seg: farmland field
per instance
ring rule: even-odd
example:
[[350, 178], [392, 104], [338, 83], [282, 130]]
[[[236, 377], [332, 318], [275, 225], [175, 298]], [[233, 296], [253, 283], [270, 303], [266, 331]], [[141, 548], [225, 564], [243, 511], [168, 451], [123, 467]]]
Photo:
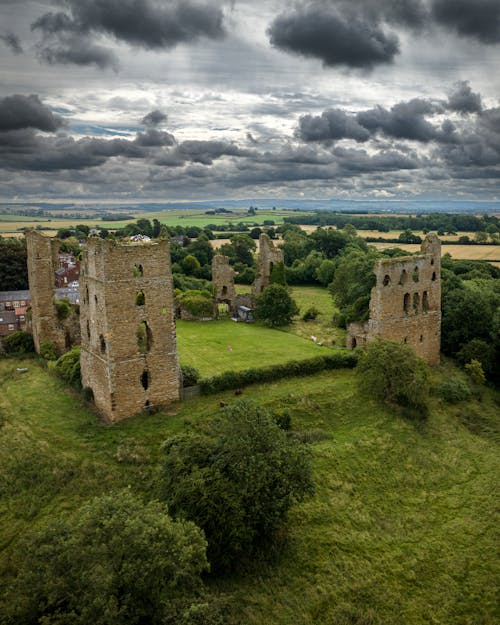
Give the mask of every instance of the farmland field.
[[[500, 246], [490, 245], [451, 245], [442, 246], [441, 250], [442, 254], [449, 253], [454, 259], [481, 260], [492, 262], [496, 262], [500, 261]], [[420, 245], [410, 244], [405, 244], [381, 243], [370, 243], [379, 249], [384, 249], [398, 247], [409, 252], [414, 253], [420, 251]]]

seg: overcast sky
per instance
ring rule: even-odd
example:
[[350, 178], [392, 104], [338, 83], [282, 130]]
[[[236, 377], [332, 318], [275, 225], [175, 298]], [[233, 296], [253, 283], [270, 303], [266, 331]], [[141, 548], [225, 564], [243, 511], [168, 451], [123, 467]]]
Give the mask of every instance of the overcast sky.
[[107, 200], [267, 198], [430, 198], [500, 200], [500, 0], [320, 0], [297, 2], [275, 0], [0, 0], [0, 199], [6, 201], [66, 198]]

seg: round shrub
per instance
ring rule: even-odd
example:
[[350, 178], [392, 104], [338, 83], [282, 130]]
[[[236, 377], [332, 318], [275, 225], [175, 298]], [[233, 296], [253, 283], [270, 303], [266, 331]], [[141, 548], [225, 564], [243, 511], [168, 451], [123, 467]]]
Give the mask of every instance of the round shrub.
[[59, 376], [68, 384], [77, 388], [81, 388], [80, 354], [80, 347], [74, 347], [63, 355], [56, 361], [55, 368]]
[[471, 391], [467, 383], [459, 377], [453, 376], [444, 381], [437, 389], [437, 394], [449, 403], [457, 403], [468, 400], [471, 395]]
[[184, 388], [196, 385], [200, 377], [199, 371], [196, 368], [189, 365], [182, 365], [181, 367], [183, 386]]
[[302, 316], [302, 320], [307, 321], [316, 319], [320, 313], [320, 312], [315, 306], [311, 306], [306, 310]]
[[54, 343], [49, 340], [45, 340], [40, 345], [40, 354], [45, 360], [49, 361], [53, 361], [57, 360], [58, 356]]
[[4, 341], [4, 348], [7, 353], [12, 354], [18, 354], [20, 355], [35, 352], [33, 338], [30, 333], [23, 331], [17, 331], [7, 337]]

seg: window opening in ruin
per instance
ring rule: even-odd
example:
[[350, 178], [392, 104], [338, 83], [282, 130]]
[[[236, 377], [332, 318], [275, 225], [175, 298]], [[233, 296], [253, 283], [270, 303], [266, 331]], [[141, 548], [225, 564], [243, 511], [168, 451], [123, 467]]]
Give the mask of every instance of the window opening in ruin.
[[71, 346], [72, 342], [70, 333], [68, 329], [66, 329], [65, 332], [65, 347], [67, 350], [71, 348]]
[[403, 342], [405, 344], [407, 344], [407, 337], [404, 337]]
[[413, 298], [413, 310], [415, 314], [418, 314], [420, 306], [420, 297], [418, 293], [414, 293]]
[[424, 291], [422, 299], [422, 311], [425, 313], [427, 313], [429, 309], [428, 293], [425, 291]]
[[271, 274], [273, 270], [274, 266], [274, 264], [275, 263], [271, 262], [269, 264], [269, 273]]
[[431, 258], [430, 264], [433, 265], [434, 265], [434, 258]]
[[409, 313], [410, 303], [410, 295], [409, 293], [405, 293], [404, 297], [403, 306], [404, 313], [407, 314]]
[[147, 390], [149, 386], [149, 374], [147, 370], [146, 371], [145, 369], [141, 375], [141, 384], [145, 391], [146, 390]]
[[147, 400], [144, 405], [145, 409], [148, 410], [150, 409], [150, 402], [151, 401]]
[[419, 271], [418, 267], [415, 267], [414, 272], [413, 270], [412, 278], [415, 283], [419, 282]]
[[133, 269], [133, 273], [134, 277], [138, 278], [143, 276], [143, 269], [142, 264], [135, 264]]
[[423, 335], [420, 335], [419, 341], [422, 342], [423, 342]]
[[386, 274], [384, 277], [383, 282], [383, 286], [389, 286], [391, 284], [391, 280], [389, 275]]
[[431, 280], [432, 278], [432, 281], [435, 281], [436, 279], [436, 272], [433, 272], [432, 276]]
[[141, 354], [145, 354], [149, 352], [151, 348], [152, 344], [152, 333], [147, 323], [144, 321], [139, 324], [136, 333], [137, 342], [138, 346], [138, 350]]
[[402, 285], [407, 283], [408, 277], [406, 270], [403, 269], [403, 270], [400, 277], [399, 284]]
[[86, 294], [85, 303], [88, 303], [89, 301], [89, 291], [87, 286], [86, 289]]
[[87, 334], [89, 341], [91, 337], [90, 328], [89, 320], [88, 319], [86, 324], [87, 328]]
[[225, 284], [222, 289], [222, 295], [226, 295], [227, 293], [227, 287]]
[[137, 292], [135, 300], [136, 305], [139, 306], [144, 306], [145, 304], [145, 295], [143, 291], [142, 290], [138, 292]]
[[95, 305], [96, 304], [98, 303], [98, 299], [96, 294], [94, 297], [95, 301]]
[[106, 343], [103, 334], [100, 334], [99, 337], [100, 347], [101, 353], [105, 353], [106, 349]]
[[354, 350], [357, 346], [357, 341], [355, 337], [353, 337], [351, 343], [352, 350], [353, 348]]

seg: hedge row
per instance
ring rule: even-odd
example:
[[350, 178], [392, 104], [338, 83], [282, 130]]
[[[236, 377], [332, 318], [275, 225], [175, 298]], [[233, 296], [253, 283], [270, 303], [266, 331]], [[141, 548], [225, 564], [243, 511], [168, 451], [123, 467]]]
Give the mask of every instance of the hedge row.
[[281, 364], [239, 371], [229, 371], [217, 376], [204, 379], [199, 382], [202, 394], [207, 395], [256, 383], [271, 382], [283, 378], [293, 376], [304, 376], [314, 374], [324, 370], [343, 368], [353, 368], [357, 365], [358, 355], [356, 351], [341, 351], [330, 354], [324, 355], [301, 361], [291, 361]]

